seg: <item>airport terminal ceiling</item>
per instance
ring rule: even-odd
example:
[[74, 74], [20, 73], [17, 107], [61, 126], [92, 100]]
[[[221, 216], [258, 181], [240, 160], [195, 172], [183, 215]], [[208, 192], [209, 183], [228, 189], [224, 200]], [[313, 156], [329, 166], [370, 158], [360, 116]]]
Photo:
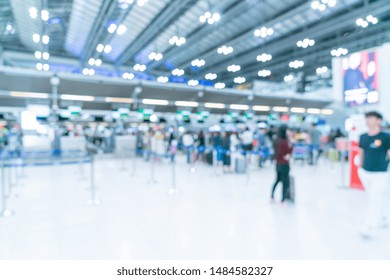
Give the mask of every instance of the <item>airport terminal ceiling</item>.
[[[221, 100], [225, 103], [249, 103], [239, 94], [233, 94], [230, 88], [251, 90], [255, 81], [267, 82], [271, 85], [278, 84], [302, 94], [322, 88], [332, 88], [331, 61], [334, 56], [330, 53], [335, 49], [352, 52], [377, 46], [389, 41], [390, 15], [390, 2], [386, 0], [339, 0], [319, 1], [285, 0], [281, 1], [261, 0], [228, 0], [224, 1], [210, 0], [68, 0], [25, 1], [21, 0], [0, 0], [0, 62], [6, 67], [20, 67], [52, 75], [56, 73], [71, 73], [95, 81], [99, 77], [120, 79], [133, 83], [111, 86], [98, 86], [94, 89], [94, 84], [69, 82], [65, 79], [61, 82], [59, 91], [71, 91], [76, 94], [122, 97], [132, 92], [137, 83], [143, 84], [142, 98], [157, 98], [162, 95], [169, 99], [167, 86], [172, 84], [172, 99], [202, 101], [208, 98]], [[50, 92], [50, 83], [43, 84], [36, 82], [23, 84], [19, 90]], [[286, 101], [255, 97], [260, 104]], [[213, 92], [197, 98], [199, 91]], [[324, 107], [327, 103], [316, 100], [318, 107]], [[3, 84], [1, 90], [7, 90], [7, 86]]]

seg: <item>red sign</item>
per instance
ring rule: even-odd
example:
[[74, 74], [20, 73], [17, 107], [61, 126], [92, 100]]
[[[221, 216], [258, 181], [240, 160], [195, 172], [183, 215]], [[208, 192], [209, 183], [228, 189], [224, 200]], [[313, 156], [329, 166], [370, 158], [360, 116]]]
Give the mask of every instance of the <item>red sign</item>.
[[357, 141], [351, 141], [350, 146], [350, 156], [349, 154], [350, 159], [349, 164], [350, 162], [350, 187], [356, 189], [364, 190], [364, 189], [363, 185], [359, 177], [358, 172], [359, 164], [360, 160], [359, 155], [359, 146]]
[[336, 141], [336, 149], [339, 151], [343, 151], [341, 152], [348, 151], [349, 147], [349, 142], [347, 138], [337, 138]]

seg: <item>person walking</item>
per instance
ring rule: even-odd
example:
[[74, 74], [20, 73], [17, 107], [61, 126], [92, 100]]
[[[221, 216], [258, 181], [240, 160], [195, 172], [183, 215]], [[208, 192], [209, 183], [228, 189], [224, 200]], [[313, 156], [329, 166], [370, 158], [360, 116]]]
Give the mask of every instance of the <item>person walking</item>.
[[367, 209], [365, 222], [363, 228], [359, 231], [363, 237], [368, 238], [372, 236], [372, 231], [376, 228], [380, 228], [387, 227], [387, 221], [382, 211], [382, 206], [385, 189], [389, 184], [389, 174], [388, 169], [390, 154], [390, 135], [389, 135], [381, 130], [381, 123], [383, 118], [381, 114], [375, 111], [372, 111], [365, 114], [368, 132], [361, 135], [359, 143], [360, 151], [360, 167], [358, 171], [359, 177], [367, 193], [368, 204]]
[[282, 198], [281, 202], [284, 203], [289, 197], [289, 186], [290, 180], [289, 176], [290, 168], [289, 162], [292, 152], [292, 146], [288, 139], [288, 129], [286, 125], [281, 125], [277, 133], [277, 138], [275, 141], [274, 150], [275, 148], [276, 172], [276, 180], [272, 188], [271, 197], [271, 202], [274, 202], [274, 195], [277, 185], [281, 182], [283, 186], [282, 191]]

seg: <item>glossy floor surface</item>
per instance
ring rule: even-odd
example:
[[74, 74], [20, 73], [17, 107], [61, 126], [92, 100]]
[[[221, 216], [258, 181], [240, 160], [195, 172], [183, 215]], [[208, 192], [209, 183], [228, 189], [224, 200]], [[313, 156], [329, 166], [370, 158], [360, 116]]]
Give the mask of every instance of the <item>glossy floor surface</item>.
[[[168, 194], [173, 184], [173, 166], [165, 162], [158, 162], [153, 165], [140, 159], [135, 162], [129, 159], [124, 163], [119, 159], [102, 158], [95, 161], [95, 185], [98, 189], [96, 194], [102, 203], [97, 206], [89, 206], [85, 203], [90, 197], [90, 164], [84, 164], [84, 180], [80, 179], [80, 167], [76, 165], [25, 167], [25, 175], [13, 189], [8, 207], [15, 212], [13, 216], [0, 219], [0, 259], [390, 259], [390, 229], [375, 232], [371, 240], [363, 240], [358, 233], [363, 220], [366, 203], [366, 192], [340, 188], [340, 166], [324, 160], [316, 167], [298, 164], [293, 164], [292, 171], [296, 181], [296, 204], [283, 207], [278, 203], [271, 204], [269, 200], [270, 187], [274, 179], [274, 167], [270, 166], [260, 169], [253, 163], [248, 174], [223, 174], [221, 169], [199, 164], [192, 170], [183, 157], [179, 157], [175, 166], [177, 194]], [[390, 217], [390, 184], [385, 195], [386, 214]]]

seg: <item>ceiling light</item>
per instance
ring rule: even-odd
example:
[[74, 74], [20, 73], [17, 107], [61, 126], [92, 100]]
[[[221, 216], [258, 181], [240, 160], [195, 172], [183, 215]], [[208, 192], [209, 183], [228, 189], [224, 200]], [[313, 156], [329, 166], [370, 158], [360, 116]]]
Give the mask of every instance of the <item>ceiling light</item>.
[[34, 35], [33, 33], [33, 40], [35, 43], [39, 43], [40, 41], [40, 35], [35, 33]]
[[169, 104], [169, 101], [168, 100], [152, 99], [142, 99], [142, 103], [146, 105], [160, 105], [165, 106]]
[[169, 44], [172, 45], [181, 46], [185, 44], [186, 42], [186, 38], [184, 37], [173, 36], [173, 38], [172, 36], [170, 40], [169, 38]]
[[112, 51], [112, 47], [109, 45], [107, 45], [105, 46], [103, 51], [107, 54], [108, 54]]
[[191, 79], [193, 80], [189, 80], [188, 83], [189, 86], [195, 86], [199, 85], [199, 81], [197, 80]]
[[344, 56], [342, 55], [347, 55], [348, 53], [348, 49], [342, 48], [337, 48], [339, 49], [334, 49], [331, 51], [331, 55], [337, 57]]
[[163, 57], [163, 55], [161, 53], [153, 52], [148, 55], [149, 60], [151, 60], [160, 61]]
[[224, 84], [226, 83], [219, 82], [217, 83], [213, 86], [217, 89], [224, 89], [226, 85]]
[[46, 45], [49, 43], [50, 39], [50, 37], [46, 35], [43, 35], [42, 38], [42, 43]]
[[118, 28], [116, 24], [112, 23], [111, 23], [107, 29], [108, 32], [112, 34], [113, 33], [118, 29], [116, 28]]
[[258, 72], [258, 76], [263, 77], [267, 77], [271, 75], [271, 71], [269, 70], [261, 70]]
[[264, 106], [256, 105], [251, 108], [255, 111], [270, 111], [270, 107], [268, 106]]
[[62, 94], [60, 97], [60, 99], [64, 100], [79, 101], [94, 101], [96, 97], [84, 95], [76, 95]]
[[167, 83], [169, 80], [169, 78], [165, 76], [160, 76], [157, 78], [157, 82], [162, 83]]
[[117, 34], [119, 35], [123, 35], [127, 30], [126, 26], [122, 24], [118, 26], [117, 30]]
[[300, 68], [304, 66], [304, 62], [300, 60], [294, 60], [296, 61], [292, 61], [289, 63], [289, 67], [291, 68], [295, 68], [294, 69]]
[[186, 101], [176, 101], [175, 104], [176, 106], [181, 107], [198, 107], [199, 105], [199, 103], [198, 102]]
[[133, 73], [131, 73], [125, 72], [124, 74], [123, 72], [122, 78], [124, 79], [131, 80], [135, 78], [133, 77], [135, 77]]
[[275, 31], [271, 28], [263, 27], [256, 29], [254, 32], [255, 37], [258, 37], [265, 38], [272, 35], [274, 32]]
[[315, 40], [306, 38], [305, 39], [298, 41], [297, 44], [298, 47], [305, 48], [310, 47], [315, 45]]
[[147, 68], [146, 65], [140, 64], [135, 64], [133, 68], [135, 71], [144, 72], [146, 69]]
[[241, 67], [242, 66], [233, 64], [227, 67], [227, 71], [235, 73], [233, 72], [237, 72], [241, 70]]
[[36, 69], [40, 71], [43, 70], [43, 64], [41, 63], [37, 63], [36, 65]]
[[288, 112], [289, 110], [289, 108], [287, 107], [280, 106], [276, 106], [272, 108], [273, 111], [278, 112]]
[[222, 46], [217, 49], [217, 53], [220, 54], [227, 55], [231, 54], [234, 50], [233, 47], [224, 45]]
[[35, 54], [34, 53], [36, 59], [41, 59], [42, 57], [42, 53], [40, 51], [36, 51]]
[[286, 82], [291, 82], [294, 78], [294, 76], [290, 74], [286, 76], [285, 75], [284, 80]]
[[90, 58], [88, 61], [88, 64], [92, 66], [93, 65], [95, 64], [95, 59], [94, 58]]
[[29, 10], [29, 14], [32, 19], [36, 19], [38, 15], [38, 13], [37, 8], [33, 7], [30, 7]]
[[101, 59], [100, 59], [96, 59], [95, 62], [95, 66], [99, 67], [100, 65], [101, 67], [102, 61]]
[[146, 3], [148, 0], [138, 0], [137, 3], [138, 6], [143, 7]]
[[219, 13], [212, 13], [208, 11], [199, 17], [199, 21], [202, 23], [206, 23], [206, 22], [211, 25], [219, 21], [221, 17]]
[[321, 114], [327, 115], [331, 115], [335, 113], [334, 112], [332, 109], [323, 109], [322, 111], [321, 109]]
[[49, 94], [45, 93], [26, 92], [24, 92], [10, 91], [10, 96], [14, 97], [31, 98], [36, 98], [45, 99], [49, 98]]
[[105, 46], [102, 44], [98, 44], [96, 48], [96, 51], [100, 53], [103, 52]]
[[248, 110], [249, 108], [249, 106], [248, 105], [236, 104], [231, 104], [229, 107], [230, 109], [235, 110]]
[[50, 67], [50, 65], [45, 63], [44, 65], [43, 63], [43, 70], [45, 71], [49, 71]]
[[177, 76], [181, 76], [185, 74], [183, 73], [185, 73], [183, 69], [177, 69], [179, 68], [175, 69], [172, 71], [172, 75]]
[[327, 68], [329, 67], [324, 66], [323, 67], [319, 67], [316, 69], [316, 73], [317, 75], [321, 75], [327, 73], [329, 69]]
[[318, 10], [322, 12], [326, 10], [328, 7], [330, 8], [334, 7], [337, 3], [337, 1], [335, 0], [322, 0], [320, 1], [316, 0], [311, 2], [311, 8], [314, 10]]
[[234, 83], [239, 84], [245, 83], [246, 82], [246, 78], [244, 77], [238, 77], [234, 78]]
[[215, 109], [223, 109], [225, 108], [225, 104], [221, 103], [204, 103], [204, 107], [206, 108]]
[[44, 21], [48, 21], [49, 17], [49, 12], [46, 10], [42, 10], [41, 13], [41, 19]]
[[213, 73], [208, 73], [205, 75], [205, 79], [210, 80], [215, 80], [217, 78], [217, 74]]
[[272, 59], [272, 55], [264, 53], [262, 54], [257, 56], [257, 61], [262, 62], [266, 62]]
[[95, 70], [90, 68], [85, 68], [82, 70], [82, 74], [85, 75], [93, 76], [95, 74]]
[[321, 112], [321, 110], [316, 108], [309, 108], [308, 110], [307, 108], [307, 113], [312, 114], [320, 114]]
[[126, 98], [112, 97], [106, 97], [105, 100], [105, 102], [118, 103], [131, 103], [134, 101], [130, 98]]
[[305, 113], [306, 111], [306, 109], [305, 108], [297, 107], [293, 107], [289, 110], [293, 113]]
[[196, 59], [192, 61], [191, 64], [192, 66], [197, 67], [201, 67], [205, 65], [205, 60], [201, 59]]
[[365, 20], [362, 18], [358, 18], [356, 21], [356, 25], [361, 27], [364, 28], [368, 27], [369, 24], [374, 24], [374, 25], [378, 23], [378, 19], [375, 17], [371, 15], [368, 15], [365, 19]]

